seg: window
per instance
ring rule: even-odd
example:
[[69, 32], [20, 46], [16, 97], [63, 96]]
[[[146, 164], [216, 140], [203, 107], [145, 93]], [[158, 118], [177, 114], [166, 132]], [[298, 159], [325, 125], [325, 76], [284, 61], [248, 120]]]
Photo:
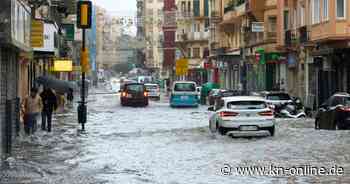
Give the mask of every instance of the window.
[[266, 98], [269, 100], [291, 100], [290, 96], [288, 94], [282, 93], [278, 93], [274, 94], [268, 94]]
[[267, 108], [267, 106], [265, 102], [263, 101], [232, 101], [234, 102], [230, 102], [227, 104], [227, 108], [230, 109], [235, 109], [239, 110], [244, 109], [263, 109]]
[[196, 91], [196, 87], [194, 83], [176, 83], [174, 89], [174, 91], [182, 91], [186, 92], [187, 91], [191, 92], [192, 91]]
[[200, 58], [200, 48], [193, 48], [193, 57], [196, 58]]
[[181, 10], [182, 12], [186, 12], [186, 2], [184, 1], [182, 2], [181, 3]]
[[320, 21], [320, 0], [312, 0], [312, 23], [315, 24], [319, 23]]
[[289, 28], [289, 11], [284, 11], [284, 30], [288, 30]]
[[323, 20], [325, 21], [329, 20], [329, 0], [323, 0]]
[[275, 17], [269, 17], [268, 20], [268, 32], [276, 32], [276, 30], [277, 18]]
[[189, 58], [193, 57], [192, 56], [191, 52], [191, 48], [188, 48], [187, 52], [189, 53], [187, 53]]
[[338, 19], [344, 19], [346, 16], [346, 0], [336, 0], [336, 15]]

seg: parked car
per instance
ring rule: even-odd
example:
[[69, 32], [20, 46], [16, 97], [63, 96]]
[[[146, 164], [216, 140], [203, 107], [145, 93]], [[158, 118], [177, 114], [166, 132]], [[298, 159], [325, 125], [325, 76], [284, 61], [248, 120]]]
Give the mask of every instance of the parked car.
[[173, 107], [198, 107], [199, 103], [196, 88], [196, 83], [191, 81], [177, 81], [173, 83], [170, 100], [170, 106]]
[[138, 83], [128, 83], [123, 85], [123, 89], [121, 91], [121, 97], [120, 95], [121, 104], [122, 106], [133, 105], [143, 106], [147, 106], [149, 102], [148, 95], [148, 93], [144, 84]]
[[214, 133], [218, 132], [223, 135], [229, 134], [233, 136], [274, 136], [275, 132], [275, 121], [273, 112], [268, 106], [266, 102], [262, 97], [246, 96], [236, 96], [234, 97], [226, 97], [222, 99], [223, 103], [219, 103], [218, 106], [210, 107], [209, 106], [208, 110], [216, 112], [210, 117], [209, 124], [210, 131]]
[[158, 100], [160, 100], [160, 86], [158, 84], [154, 84], [149, 83], [145, 84], [146, 89], [148, 93], [148, 97], [150, 98], [154, 98]]
[[341, 129], [349, 129], [350, 127], [350, 95], [347, 93], [336, 93], [327, 100], [326, 101], [326, 102], [321, 105], [316, 114], [315, 121], [315, 128], [318, 129], [330, 129], [334, 130]]
[[288, 93], [284, 92], [274, 92], [270, 91], [268, 92], [267, 91], [259, 93], [265, 98], [266, 102], [270, 105], [280, 105], [288, 102], [292, 102], [292, 98], [291, 97]]

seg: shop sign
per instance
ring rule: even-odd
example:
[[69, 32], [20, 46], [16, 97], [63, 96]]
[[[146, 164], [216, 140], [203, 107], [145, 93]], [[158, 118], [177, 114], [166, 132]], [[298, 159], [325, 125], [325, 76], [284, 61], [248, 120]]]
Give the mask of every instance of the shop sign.
[[34, 47], [43, 47], [44, 45], [44, 23], [40, 20], [32, 20], [31, 27], [31, 46]]
[[72, 60], [55, 60], [54, 62], [53, 71], [58, 72], [69, 72], [73, 71], [73, 64]]
[[34, 51], [51, 52], [55, 52], [55, 50], [57, 43], [57, 30], [55, 25], [50, 23], [44, 23], [44, 32], [43, 36], [44, 38], [43, 47], [33, 47]]

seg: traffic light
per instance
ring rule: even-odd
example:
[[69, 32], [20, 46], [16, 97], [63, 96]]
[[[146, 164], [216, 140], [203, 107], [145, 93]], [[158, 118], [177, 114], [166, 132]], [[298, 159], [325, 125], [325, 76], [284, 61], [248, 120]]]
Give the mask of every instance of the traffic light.
[[78, 1], [77, 4], [77, 27], [81, 29], [87, 29], [91, 28], [92, 10], [92, 2], [90, 1]]

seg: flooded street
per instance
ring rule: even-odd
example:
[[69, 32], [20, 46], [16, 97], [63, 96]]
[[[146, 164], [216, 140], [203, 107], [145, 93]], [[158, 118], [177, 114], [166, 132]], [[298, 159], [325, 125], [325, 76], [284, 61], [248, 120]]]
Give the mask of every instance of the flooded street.
[[[13, 158], [8, 159], [8, 166], [1, 170], [0, 184], [18, 183], [49, 184], [86, 184], [153, 183], [181, 184], [192, 183], [308, 183], [350, 183], [350, 140], [349, 131], [334, 131], [314, 130], [314, 123], [313, 119], [301, 120], [278, 120], [275, 137], [251, 138], [231, 138], [226, 136], [212, 135], [208, 129], [208, 118], [210, 114], [205, 105], [197, 108], [174, 109], [170, 108], [166, 99], [156, 102], [151, 102], [149, 107], [143, 108], [121, 107], [118, 96], [114, 94], [97, 94], [90, 96], [88, 121], [86, 134], [80, 134], [75, 111], [70, 113], [55, 116], [53, 128], [53, 133], [45, 133], [39, 130], [34, 137], [21, 137], [15, 147]], [[245, 165], [256, 165], [266, 166], [270, 164], [285, 167], [308, 165], [319, 167], [327, 167], [338, 166], [344, 168], [344, 176], [278, 176], [274, 177], [260, 176], [237, 176], [233, 173], [223, 173], [221, 169], [228, 165], [234, 167]]]

